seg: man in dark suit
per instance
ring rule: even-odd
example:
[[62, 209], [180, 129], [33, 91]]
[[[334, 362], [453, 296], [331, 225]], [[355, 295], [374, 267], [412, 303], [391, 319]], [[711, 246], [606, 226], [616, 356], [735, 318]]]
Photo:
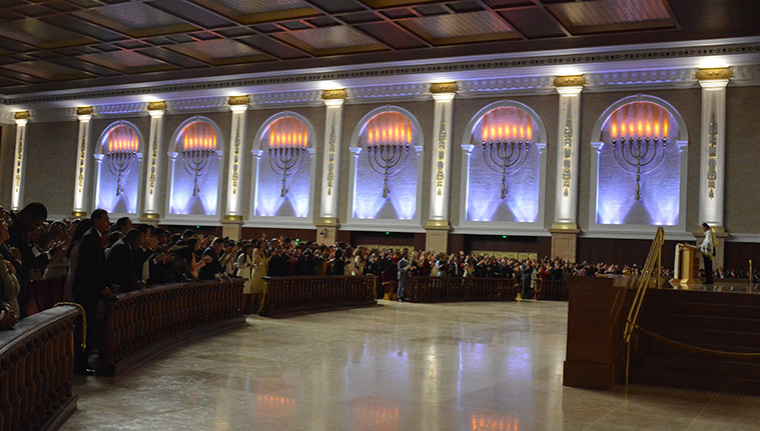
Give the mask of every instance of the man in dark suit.
[[223, 249], [225, 241], [221, 238], [216, 238], [209, 247], [205, 249], [202, 255], [205, 258], [210, 256], [210, 261], [206, 263], [206, 265], [201, 268], [199, 272], [199, 279], [204, 280], [214, 280], [217, 276], [217, 274], [224, 275], [224, 268], [220, 263], [219, 258], [219, 254]]
[[17, 248], [21, 254], [21, 267], [17, 274], [21, 288], [18, 297], [21, 317], [27, 315], [25, 311], [29, 295], [29, 270], [44, 268], [54, 254], [62, 250], [62, 244], [35, 257], [29, 237], [29, 233], [42, 226], [47, 217], [47, 209], [42, 203], [34, 202], [27, 205], [19, 212], [10, 214], [12, 224], [9, 228], [10, 239], [7, 241], [9, 246]]
[[120, 293], [136, 290], [145, 287], [140, 277], [142, 268], [140, 266], [140, 273], [138, 274], [135, 262], [140, 245], [141, 239], [141, 233], [136, 229], [131, 229], [119, 240], [112, 246], [106, 259], [106, 286], [116, 285]]
[[[97, 315], [98, 301], [101, 295], [112, 293], [106, 286], [104, 249], [105, 237], [109, 230], [111, 224], [106, 210], [98, 209], [91, 214], [92, 226], [82, 237], [79, 247], [79, 255], [72, 287], [72, 291], [75, 302], [81, 305], [85, 311], [87, 328], [87, 349], [91, 349], [96, 339], [97, 329]], [[88, 352], [79, 348], [81, 344], [81, 326], [74, 330], [75, 356], [74, 372], [78, 374], [93, 374], [88, 359]]]

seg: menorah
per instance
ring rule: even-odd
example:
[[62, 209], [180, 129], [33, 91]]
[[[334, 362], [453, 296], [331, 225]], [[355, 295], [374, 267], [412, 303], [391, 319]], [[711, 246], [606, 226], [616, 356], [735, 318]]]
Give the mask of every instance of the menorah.
[[268, 148], [269, 162], [270, 166], [274, 172], [282, 177], [281, 197], [285, 197], [288, 192], [286, 185], [286, 179], [296, 173], [299, 167], [303, 154], [308, 150], [301, 146], [277, 146]]
[[[514, 130], [513, 134], [514, 138], [494, 139], [496, 133], [492, 133], [492, 140], [488, 141], [488, 131], [484, 132], [484, 139], [482, 142], [482, 149], [484, 161], [487, 167], [493, 172], [501, 176], [501, 191], [500, 198], [505, 200], [507, 193], [507, 175], [518, 171], [526, 162], [530, 149], [530, 127], [528, 127], [528, 136], [525, 140], [525, 130], [524, 126], [519, 127], [522, 133], [518, 135], [516, 126], [513, 126]], [[505, 130], [509, 131], [510, 127], [506, 126]]]
[[129, 171], [132, 160], [135, 158], [135, 150], [131, 148], [125, 148], [117, 150], [109, 151], [106, 157], [108, 169], [113, 175], [117, 177], [116, 196], [119, 196], [124, 191], [121, 185], [122, 177]]
[[110, 137], [108, 141], [108, 152], [106, 156], [107, 166], [112, 175], [117, 176], [116, 196], [119, 196], [124, 190], [121, 185], [122, 177], [129, 171], [132, 161], [136, 156], [136, 152], [138, 148], [138, 143], [136, 138], [130, 137], [119, 136], [120, 126], [110, 133], [117, 133], [117, 138]]
[[[651, 134], [651, 124], [647, 123], [645, 127], [642, 122], [638, 122], [638, 138], [634, 138], [635, 129], [632, 123], [629, 128], [630, 132], [630, 137], [617, 140], [617, 124], [612, 124], [612, 147], [615, 160], [622, 169], [636, 176], [635, 200], [641, 200], [640, 189], [640, 183], [641, 175], [651, 172], [663, 161], [667, 140], [667, 123], [664, 124], [664, 132], [660, 141], [659, 137], [659, 123], [655, 122], [654, 138]], [[621, 127], [621, 135], [626, 135], [626, 128], [624, 123]], [[645, 138], [641, 136], [646, 128]]]
[[209, 146], [190, 146], [186, 145], [183, 150], [183, 165], [186, 172], [193, 177], [194, 184], [193, 191], [193, 196], [198, 196], [200, 189], [198, 185], [198, 180], [204, 173], [204, 172], [209, 165], [214, 154], [214, 149]]
[[400, 171], [408, 157], [410, 146], [408, 143], [371, 143], [367, 145], [369, 165], [377, 173], [383, 175], [384, 181], [383, 194], [383, 198], [386, 198], [390, 192], [388, 185], [388, 178]]

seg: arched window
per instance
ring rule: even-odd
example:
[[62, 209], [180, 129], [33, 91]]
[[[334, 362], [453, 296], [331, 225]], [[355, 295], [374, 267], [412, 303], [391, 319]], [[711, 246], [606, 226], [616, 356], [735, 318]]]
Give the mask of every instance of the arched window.
[[597, 206], [593, 223], [599, 225], [643, 225], [676, 226], [681, 223], [682, 175], [685, 175], [685, 158], [686, 141], [679, 139], [683, 123], [671, 107], [658, 99], [652, 97], [634, 96], [620, 101], [608, 109], [600, 121], [598, 136], [599, 142], [592, 143], [597, 151], [596, 170], [596, 200]]
[[95, 201], [95, 207], [104, 209], [111, 213], [122, 214], [137, 214], [138, 196], [140, 191], [139, 182], [142, 142], [142, 138], [136, 127], [127, 121], [120, 121], [108, 126], [101, 136], [94, 156], [97, 162], [97, 183]]
[[268, 119], [261, 128], [254, 143], [253, 201], [253, 217], [284, 217], [307, 218], [311, 215], [312, 180], [314, 145], [314, 131], [303, 116], [290, 112], [282, 112]]
[[171, 145], [170, 157], [171, 173], [169, 204], [169, 213], [177, 215], [216, 215], [218, 210], [219, 180], [220, 171], [219, 165], [222, 154], [221, 135], [215, 124], [204, 117], [194, 117], [182, 123], [175, 133]]
[[350, 149], [352, 153], [349, 219], [356, 225], [370, 225], [375, 224], [372, 220], [408, 221], [408, 225], [419, 224], [420, 212], [419, 208], [421, 180], [422, 147], [418, 122], [406, 111], [395, 107], [387, 106], [372, 111], [364, 117], [355, 130]]
[[463, 210], [459, 213], [463, 224], [483, 222], [489, 222], [503, 225], [513, 223], [538, 223], [542, 221], [545, 162], [545, 130], [537, 115], [525, 105], [509, 101], [502, 101], [486, 106], [473, 118], [464, 137], [463, 152]]

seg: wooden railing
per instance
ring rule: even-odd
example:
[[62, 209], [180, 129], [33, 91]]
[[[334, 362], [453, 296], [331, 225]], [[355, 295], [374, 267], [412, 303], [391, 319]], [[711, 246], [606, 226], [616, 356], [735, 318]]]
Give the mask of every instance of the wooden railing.
[[234, 279], [230, 281], [211, 281], [161, 285], [143, 290], [130, 292], [105, 298], [105, 315], [100, 350], [101, 364], [96, 370], [98, 375], [117, 376], [138, 365], [143, 360], [189, 338], [207, 334], [245, 323], [245, 317], [242, 312], [244, 279]]
[[296, 277], [266, 277], [267, 285], [260, 314], [266, 316], [273, 316], [333, 309], [376, 305], [376, 278], [372, 276], [298, 276]]
[[73, 372], [73, 336], [74, 324], [79, 312], [76, 307], [63, 306], [53, 308], [23, 319], [13, 329], [0, 332], [0, 430], [38, 430], [57, 429], [76, 409], [77, 396], [72, 394], [70, 382]]
[[410, 283], [406, 298], [412, 302], [449, 302], [472, 301], [514, 301], [519, 288], [519, 280], [502, 278], [451, 277], [410, 277]]
[[540, 300], [554, 300], [567, 301], [569, 297], [569, 292], [567, 288], [567, 280], [565, 279], [558, 280], [544, 279], [536, 279], [536, 285], [534, 297]]

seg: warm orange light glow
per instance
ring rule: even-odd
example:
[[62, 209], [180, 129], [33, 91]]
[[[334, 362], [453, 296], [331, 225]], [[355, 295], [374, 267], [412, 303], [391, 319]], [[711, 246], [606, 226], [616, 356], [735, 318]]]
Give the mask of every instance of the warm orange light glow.
[[617, 126], [614, 122], [611, 127], [611, 135], [613, 139], [616, 139], [617, 137]]
[[532, 127], [533, 126], [529, 125], [527, 127], [527, 139], [528, 141], [532, 141]]
[[668, 123], [667, 118], [665, 121], [664, 119], [663, 130], [663, 137], [666, 138], [668, 137]]
[[648, 121], [646, 124], [646, 136], [649, 137], [651, 136], [651, 125]]
[[519, 129], [520, 133], [520, 140], [524, 140], [525, 136], [525, 129], [523, 125], [521, 125]]
[[659, 122], [655, 122], [654, 125], [654, 133], [655, 137], [659, 137], [660, 133], [660, 129]]
[[640, 121], [638, 121], [638, 133], [639, 137], [643, 136], [643, 123]]

